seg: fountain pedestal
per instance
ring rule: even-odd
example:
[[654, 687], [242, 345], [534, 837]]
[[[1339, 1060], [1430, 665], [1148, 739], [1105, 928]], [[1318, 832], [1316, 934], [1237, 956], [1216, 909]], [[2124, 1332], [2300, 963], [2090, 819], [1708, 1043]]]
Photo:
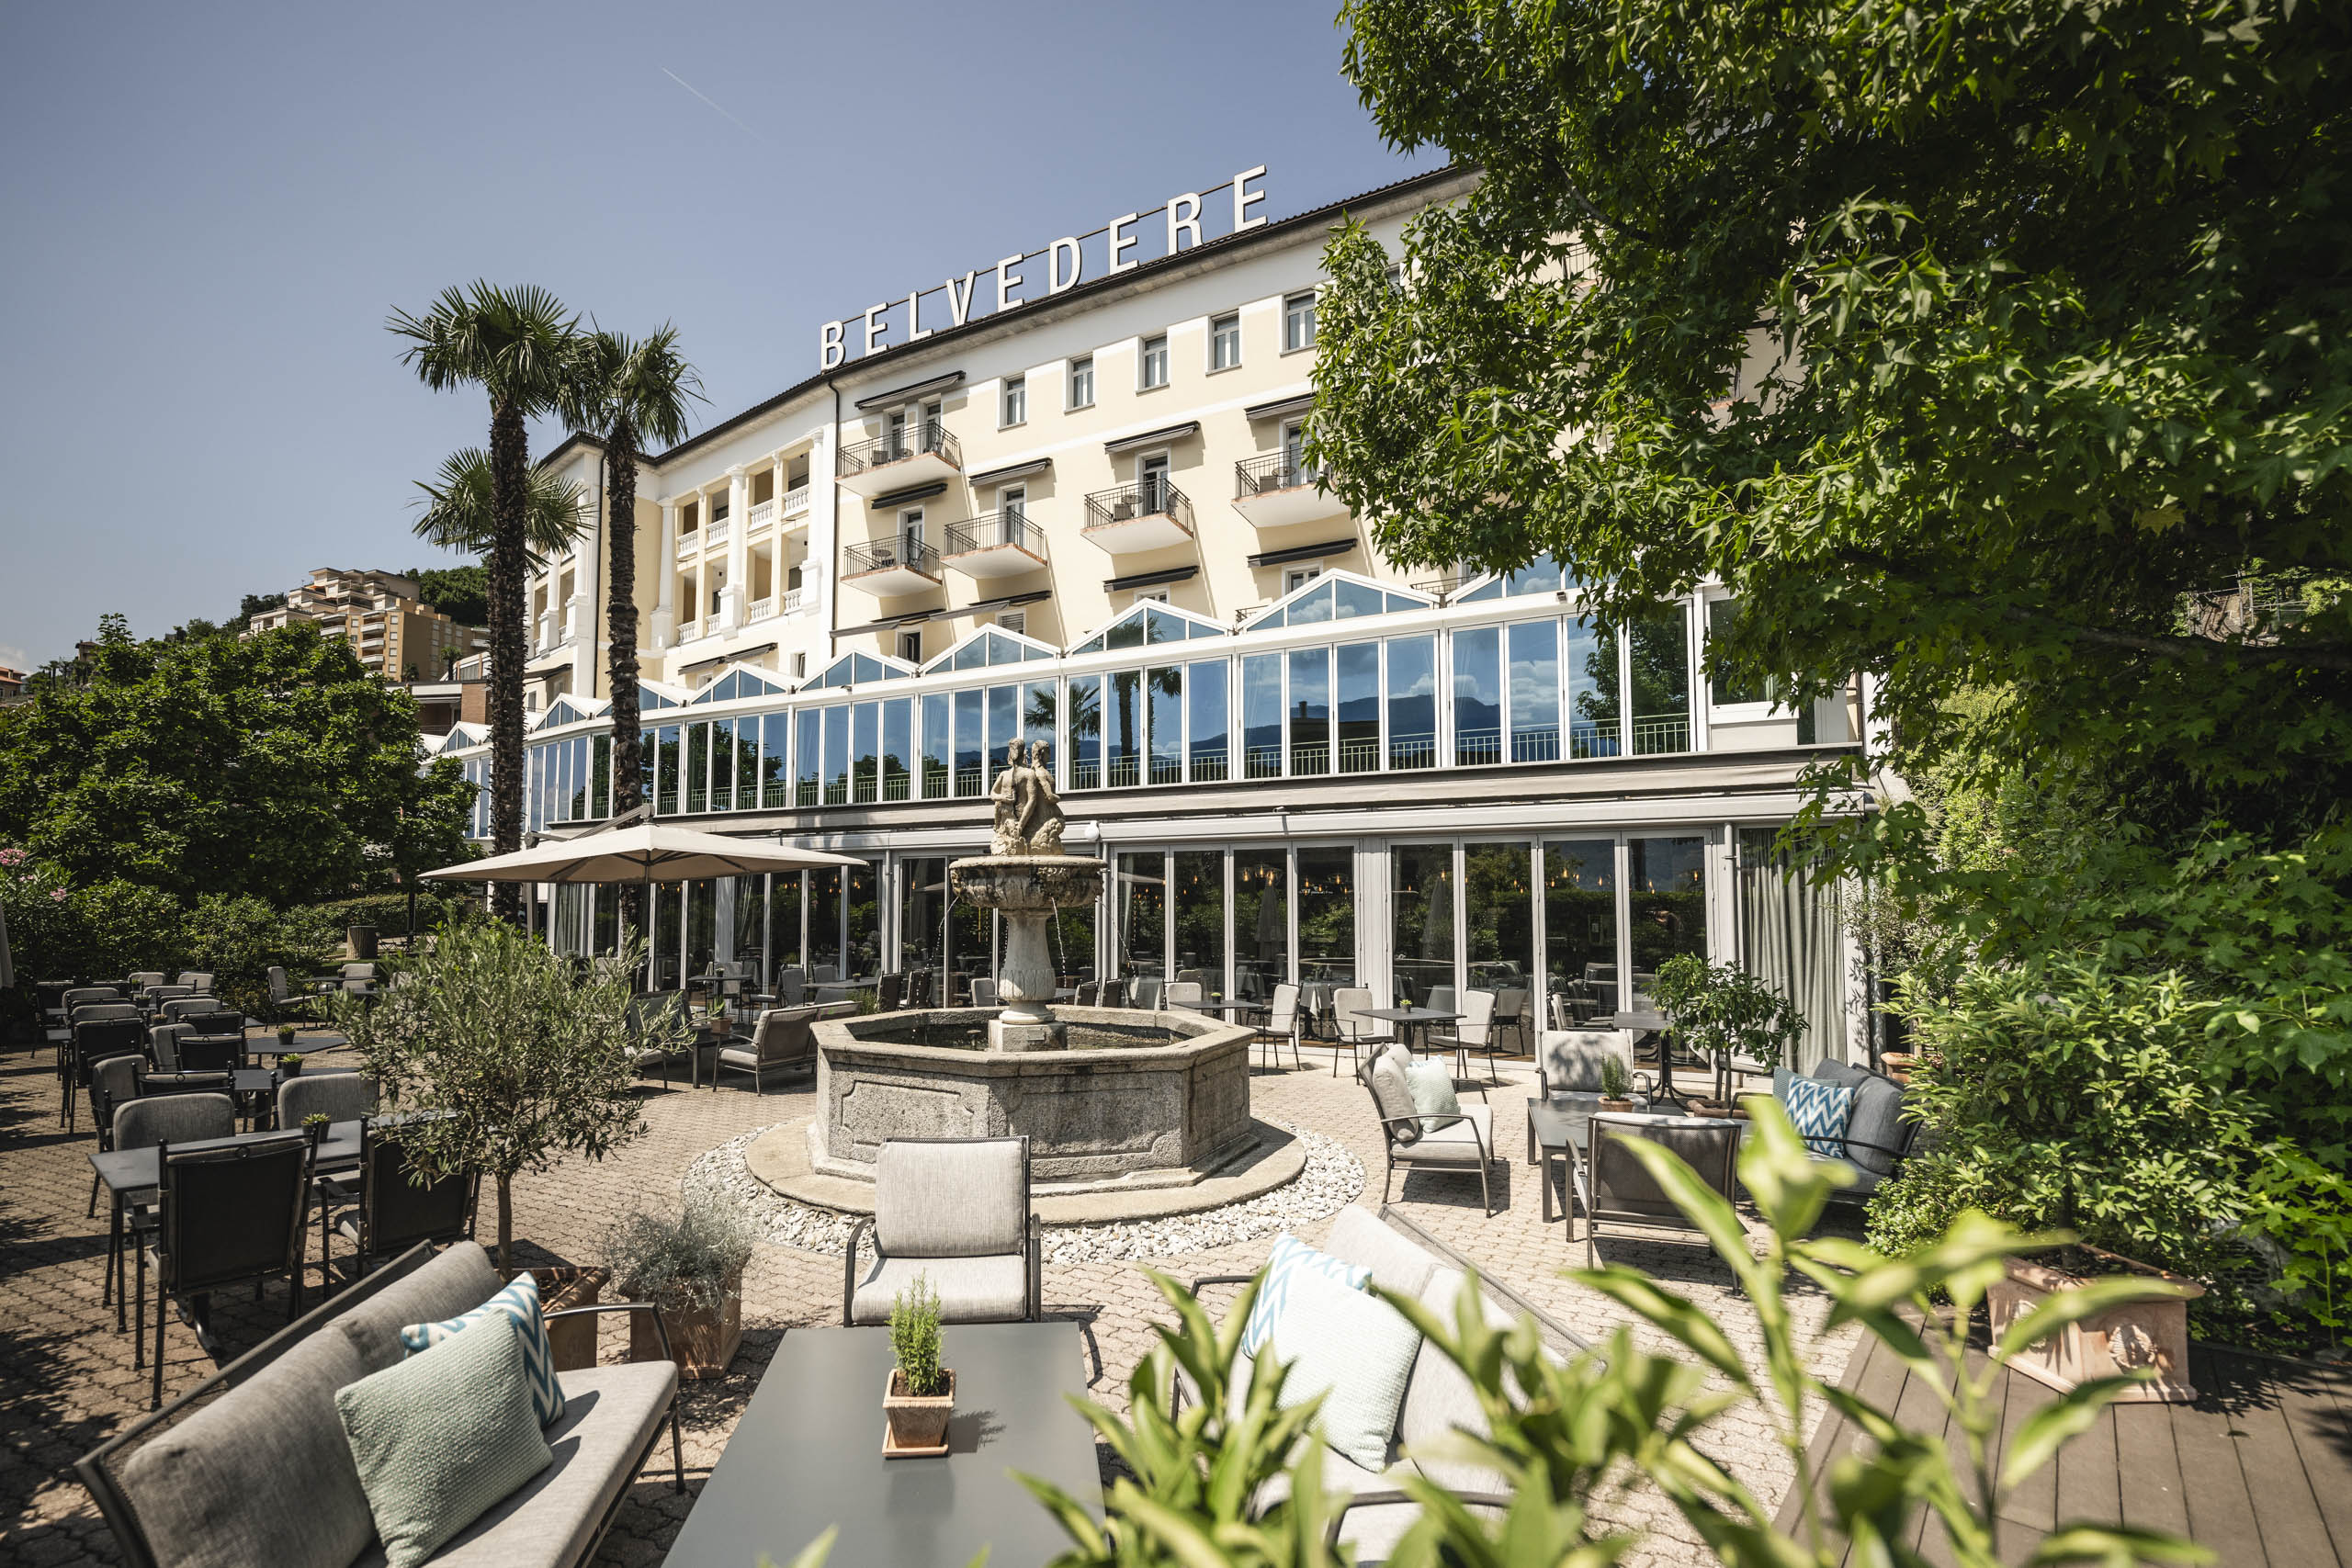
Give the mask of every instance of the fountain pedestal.
[[1048, 924], [1057, 908], [1091, 905], [1100, 898], [1106, 863], [1099, 858], [1054, 854], [1012, 854], [968, 858], [952, 863], [948, 870], [955, 894], [970, 905], [1000, 910], [1006, 924], [1006, 949], [997, 979], [1002, 1011], [988, 1025], [990, 1050], [1012, 1053], [1062, 1049], [1066, 1032], [1051, 1012], [1056, 974], [1048, 941]]

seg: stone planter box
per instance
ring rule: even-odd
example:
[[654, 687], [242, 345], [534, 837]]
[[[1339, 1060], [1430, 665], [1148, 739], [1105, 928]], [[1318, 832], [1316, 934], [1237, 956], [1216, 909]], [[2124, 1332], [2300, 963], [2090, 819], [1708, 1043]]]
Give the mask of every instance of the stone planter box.
[[955, 1403], [956, 1373], [952, 1369], [942, 1369], [947, 1382], [944, 1393], [919, 1397], [906, 1393], [905, 1374], [894, 1365], [887, 1375], [883, 1404], [886, 1417], [886, 1458], [937, 1457], [948, 1452], [946, 1435]]
[[[2008, 1361], [2007, 1366], [2063, 1392], [2089, 1381], [2151, 1366], [2156, 1377], [2117, 1396], [2120, 1402], [2188, 1403], [2199, 1396], [2188, 1377], [2187, 1302], [2205, 1292], [2196, 1282], [2086, 1247], [2083, 1250], [2125, 1269], [2179, 1286], [2184, 1293], [2170, 1299], [2130, 1303], [2069, 1326]], [[2015, 1321], [2052, 1293], [2086, 1286], [2086, 1278], [2026, 1259], [2007, 1259], [2004, 1279], [1992, 1284], [1987, 1296], [1991, 1337], [1996, 1341]]]
[[[567, 1266], [529, 1269], [538, 1286], [543, 1314], [597, 1304], [609, 1274], [605, 1269]], [[597, 1364], [597, 1318], [586, 1317], [548, 1324], [546, 1327], [556, 1371], [582, 1370]]]
[[[723, 1378], [741, 1342], [740, 1272], [727, 1280], [723, 1302], [717, 1307], [658, 1304], [658, 1313], [684, 1381], [708, 1381]], [[663, 1359], [661, 1337], [650, 1318], [645, 1314], [630, 1314], [630, 1361], [655, 1361]]]

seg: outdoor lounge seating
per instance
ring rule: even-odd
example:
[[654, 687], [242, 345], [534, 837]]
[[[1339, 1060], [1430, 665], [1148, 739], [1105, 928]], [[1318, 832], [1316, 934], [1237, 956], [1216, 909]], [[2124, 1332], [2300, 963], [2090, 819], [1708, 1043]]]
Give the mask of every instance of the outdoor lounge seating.
[[754, 1078], [755, 1093], [763, 1094], [766, 1074], [804, 1066], [813, 1068], [817, 1058], [810, 1023], [825, 1010], [816, 1007], [768, 1010], [760, 1015], [748, 1047], [727, 1046], [717, 1051], [714, 1062], [713, 1088], [719, 1073], [729, 1071], [747, 1073]]
[[1784, 1067], [1773, 1071], [1773, 1096], [1786, 1104], [1790, 1084], [1800, 1076], [1855, 1089], [1847, 1125], [1838, 1140], [1842, 1155], [1808, 1145], [1810, 1157], [1841, 1164], [1855, 1179], [1851, 1184], [1833, 1195], [1833, 1201], [1861, 1203], [1878, 1185], [1894, 1175], [1912, 1153], [1919, 1128], [1904, 1115], [1906, 1096], [1903, 1087], [1888, 1078], [1846, 1062], [1826, 1059], [1803, 1076]]
[[[335, 1406], [335, 1392], [401, 1359], [401, 1326], [451, 1318], [478, 1307], [503, 1283], [481, 1247], [465, 1241], [436, 1256], [420, 1245], [214, 1374], [163, 1412], [137, 1422], [77, 1462], [78, 1473], [97, 1501], [130, 1568], [183, 1563], [337, 1563], [380, 1562], [371, 1516]], [[430, 1561], [447, 1568], [562, 1568], [592, 1559], [617, 1507], [668, 1425], [675, 1490], [684, 1491], [682, 1446], [673, 1406], [679, 1378], [660, 1318], [648, 1303], [615, 1303], [548, 1313], [548, 1323], [605, 1312], [646, 1313], [661, 1337], [664, 1359], [558, 1372], [564, 1414], [545, 1433], [555, 1461], [438, 1549]]]
[[1363, 1051], [1376, 1051], [1395, 1037], [1381, 1021], [1363, 1015], [1375, 1005], [1371, 989], [1363, 987], [1337, 987], [1330, 992], [1332, 1017], [1337, 1032], [1332, 1067], [1333, 1077], [1337, 1076], [1340, 1048], [1348, 1051], [1353, 1070], [1361, 1071], [1364, 1063]]
[[1670, 1200], [1627, 1145], [1635, 1140], [1663, 1145], [1684, 1159], [1708, 1186], [1729, 1202], [1736, 1198], [1735, 1165], [1742, 1126], [1734, 1119], [1698, 1120], [1596, 1113], [1590, 1118], [1589, 1148], [1572, 1168], [1577, 1201], [1586, 1214], [1586, 1267], [1596, 1266], [1596, 1245], [1604, 1225], [1677, 1233], [1676, 1238], [1709, 1247], [1708, 1238]]
[[[944, 1322], [1035, 1321], [1040, 1313], [1041, 1230], [1030, 1203], [1031, 1168], [1027, 1137], [975, 1139], [890, 1139], [881, 1145], [876, 1162], [874, 1218], [858, 1222], [845, 1243], [843, 1322], [852, 1325], [887, 1323], [897, 1294], [923, 1274], [940, 1298]], [[871, 1229], [875, 1257], [861, 1271], [858, 1245]]]
[[379, 1091], [375, 1080], [360, 1072], [309, 1072], [283, 1079], [277, 1087], [276, 1107], [278, 1126], [290, 1130], [300, 1128], [307, 1116], [325, 1113], [332, 1122], [358, 1121], [376, 1113]]
[[691, 1043], [680, 1049], [650, 1047], [646, 1043], [651, 1021], [667, 1015], [682, 1025], [687, 1023], [686, 1000], [683, 991], [666, 990], [642, 994], [631, 998], [627, 1011], [634, 1046], [633, 1066], [639, 1074], [660, 1070], [666, 1085], [673, 1082], [673, 1069], [681, 1060], [691, 1061], [695, 1048]]
[[1414, 1107], [1405, 1077], [1406, 1061], [1399, 1048], [1388, 1047], [1377, 1052], [1357, 1075], [1373, 1099], [1384, 1136], [1385, 1161], [1382, 1202], [1387, 1203], [1396, 1170], [1424, 1168], [1477, 1175], [1487, 1216], [1494, 1215], [1490, 1175], [1494, 1151], [1491, 1105], [1462, 1105], [1458, 1118], [1430, 1129]]

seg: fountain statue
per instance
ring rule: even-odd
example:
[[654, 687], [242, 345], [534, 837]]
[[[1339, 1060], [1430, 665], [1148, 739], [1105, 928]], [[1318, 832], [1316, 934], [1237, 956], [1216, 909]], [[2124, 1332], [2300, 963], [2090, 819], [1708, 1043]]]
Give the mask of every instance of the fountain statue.
[[991, 791], [994, 807], [990, 853], [953, 862], [949, 869], [954, 893], [971, 905], [1000, 910], [1005, 923], [1005, 951], [997, 979], [1002, 1011], [989, 1025], [989, 1049], [1009, 1052], [1060, 1049], [1067, 1036], [1051, 1008], [1056, 976], [1046, 929], [1057, 908], [1091, 905], [1102, 895], [1105, 865], [1100, 858], [1066, 855], [1061, 852], [1066, 821], [1053, 782], [1047, 744], [1014, 741]]

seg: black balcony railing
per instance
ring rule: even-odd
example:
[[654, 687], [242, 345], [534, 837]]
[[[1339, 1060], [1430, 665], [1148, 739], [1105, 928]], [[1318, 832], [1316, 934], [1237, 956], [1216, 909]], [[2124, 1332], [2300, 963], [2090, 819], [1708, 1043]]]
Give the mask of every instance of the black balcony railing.
[[900, 537], [847, 546], [844, 549], [844, 578], [902, 568], [934, 579], [941, 575], [939, 552], [925, 543]]
[[960, 446], [955, 436], [938, 421], [926, 420], [888, 433], [876, 439], [842, 446], [839, 453], [839, 472], [844, 477], [855, 475], [927, 453], [935, 454], [954, 467], [961, 468]]
[[1164, 516], [1176, 523], [1188, 536], [1194, 531], [1192, 505], [1182, 492], [1165, 481], [1148, 481], [1092, 492], [1085, 498], [1087, 529], [1120, 524], [1145, 517]]
[[1043, 528], [1028, 521], [1021, 511], [989, 513], [948, 525], [944, 554], [951, 557], [1000, 547], [1018, 548], [1041, 558], [1046, 555], [1046, 536]]
[[1279, 452], [1237, 461], [1235, 500], [1247, 500], [1261, 494], [1320, 483], [1321, 472], [1295, 453]]

